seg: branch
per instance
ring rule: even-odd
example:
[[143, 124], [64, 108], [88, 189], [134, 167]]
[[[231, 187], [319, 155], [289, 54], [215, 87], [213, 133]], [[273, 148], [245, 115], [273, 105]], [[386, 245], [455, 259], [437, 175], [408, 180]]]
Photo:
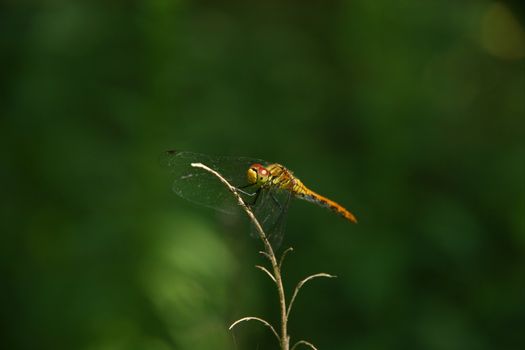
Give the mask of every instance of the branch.
[[296, 287], [287, 310], [286, 317], [288, 318], [292, 308], [292, 306], [297, 295], [302, 286], [307, 282], [315, 278], [321, 277], [332, 278], [336, 278], [336, 276], [325, 273], [319, 273], [317, 274], [311, 275], [304, 279], [299, 282]]
[[264, 267], [260, 265], [256, 265], [255, 267], [261, 270], [267, 274], [275, 283], [276, 281], [276, 280], [274, 276]]
[[243, 208], [250, 219], [255, 226], [259, 235], [261, 239], [265, 245], [266, 250], [268, 254], [273, 255], [273, 250], [264, 232], [262, 227], [252, 211], [242, 198], [238, 193], [237, 189], [228, 182], [221, 174], [205, 165], [201, 163], [191, 163], [191, 167], [199, 168], [203, 169], [211, 173], [217, 177], [228, 189], [234, 196], [237, 200], [239, 205]]
[[318, 350], [317, 349], [315, 346], [308, 342], [303, 340], [296, 342], [291, 349], [292, 350], [294, 350], [297, 346], [302, 344], [307, 346], [314, 350]]
[[[286, 299], [280, 269], [273, 249], [261, 225], [253, 212], [238, 193], [236, 188], [229, 183], [221, 174], [205, 165], [201, 163], [191, 163], [192, 167], [204, 169], [215, 176], [224, 184], [237, 200], [239, 204], [244, 210], [255, 227], [260, 238], [264, 245], [265, 251], [263, 255], [267, 256], [271, 263], [279, 298], [281, 325], [281, 334], [279, 337], [274, 329], [270, 326], [274, 333], [278, 338], [281, 350], [289, 350], [289, 339], [287, 327], [287, 316]], [[269, 325], [266, 321], [255, 318], [247, 318], [250, 319], [255, 319]], [[234, 325], [239, 322], [238, 320]]]
[[290, 247], [288, 248], [282, 253], [279, 263], [279, 268], [281, 269], [283, 263], [285, 258], [286, 257], [288, 253], [293, 251], [293, 249], [294, 248]]
[[260, 322], [271, 329], [272, 333], [276, 336], [277, 339], [280, 343], [280, 338], [276, 331], [275, 330], [272, 325], [263, 319], [256, 317], [245, 317], [236, 321], [232, 324], [230, 325], [229, 330], [230, 330], [238, 324], [245, 321], [255, 320]]
[[263, 251], [259, 251], [259, 253], [271, 261], [271, 257], [270, 256], [267, 252]]

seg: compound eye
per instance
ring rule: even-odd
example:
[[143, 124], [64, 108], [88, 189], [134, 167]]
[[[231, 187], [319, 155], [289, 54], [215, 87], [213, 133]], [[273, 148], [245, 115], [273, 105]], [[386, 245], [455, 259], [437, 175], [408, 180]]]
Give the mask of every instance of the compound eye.
[[268, 170], [264, 168], [261, 168], [259, 172], [262, 177], [267, 177], [268, 175]]
[[258, 180], [259, 177], [257, 169], [254, 167], [250, 167], [247, 172], [247, 179], [250, 184], [255, 184]]
[[260, 181], [264, 182], [267, 181], [267, 180], [269, 176], [269, 172], [266, 168], [262, 167], [260, 168], [259, 169], [259, 177]]
[[270, 172], [262, 165], [257, 163], [251, 165], [248, 171], [248, 181], [255, 184], [256, 183], [260, 185], [265, 183], [268, 179], [270, 175]]

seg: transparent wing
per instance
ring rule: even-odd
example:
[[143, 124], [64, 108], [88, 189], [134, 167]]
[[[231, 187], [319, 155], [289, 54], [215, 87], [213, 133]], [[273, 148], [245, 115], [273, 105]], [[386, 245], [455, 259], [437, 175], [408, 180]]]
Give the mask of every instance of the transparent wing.
[[[290, 191], [286, 191], [275, 188], [270, 188], [268, 189], [262, 189], [258, 199], [254, 206], [254, 213], [268, 237], [274, 249], [278, 249], [282, 242], [286, 222], [287, 214], [292, 194]], [[252, 224], [251, 234], [257, 236], [256, 228]]]
[[[236, 213], [238, 205], [234, 197], [222, 183], [213, 175], [203, 169], [191, 167], [191, 163], [201, 163], [217, 171], [229, 181], [234, 187], [244, 187], [247, 183], [246, 176], [246, 172], [250, 165], [254, 163], [267, 164], [267, 162], [259, 159], [243, 157], [216, 156], [197, 153], [180, 151], [167, 151], [162, 157], [161, 161], [163, 165], [169, 168], [174, 177], [172, 188], [175, 193], [181, 197], [192, 202], [212, 208], [227, 213]], [[250, 196], [246, 196], [246, 201], [250, 203]], [[246, 192], [250, 192], [250, 188], [246, 188]]]

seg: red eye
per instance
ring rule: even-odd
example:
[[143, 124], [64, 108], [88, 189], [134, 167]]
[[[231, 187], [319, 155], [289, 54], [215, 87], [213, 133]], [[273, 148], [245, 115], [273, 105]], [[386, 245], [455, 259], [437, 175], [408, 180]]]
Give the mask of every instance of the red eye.
[[264, 168], [261, 164], [255, 163], [250, 166], [250, 168], [257, 172], [261, 172], [259, 171], [264, 170]]
[[[257, 163], [250, 165], [250, 170], [253, 174], [249, 176], [253, 176], [257, 178], [257, 181], [261, 181], [263, 182], [267, 180], [270, 175], [270, 172], [261, 164]], [[255, 182], [255, 179], [251, 180]]]

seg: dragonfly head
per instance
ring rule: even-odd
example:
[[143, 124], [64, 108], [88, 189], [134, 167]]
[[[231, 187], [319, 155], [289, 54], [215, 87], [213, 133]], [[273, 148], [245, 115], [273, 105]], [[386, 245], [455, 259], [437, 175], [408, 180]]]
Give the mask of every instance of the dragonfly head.
[[247, 179], [250, 184], [260, 186], [264, 184], [268, 181], [270, 176], [270, 172], [262, 165], [257, 163], [251, 165], [247, 171]]

